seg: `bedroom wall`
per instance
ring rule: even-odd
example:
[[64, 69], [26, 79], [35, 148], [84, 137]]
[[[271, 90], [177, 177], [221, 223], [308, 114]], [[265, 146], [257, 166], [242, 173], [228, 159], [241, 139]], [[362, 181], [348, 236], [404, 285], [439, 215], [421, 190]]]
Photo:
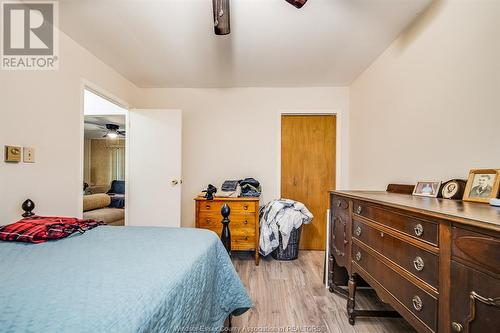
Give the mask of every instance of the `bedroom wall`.
[[0, 143], [3, 155], [3, 144], [35, 147], [36, 164], [10, 164], [0, 161], [0, 226], [19, 218], [22, 212], [20, 205], [27, 198], [34, 200], [37, 206], [35, 211], [40, 214], [51, 214], [77, 216], [81, 215], [81, 202], [80, 197], [82, 189], [81, 178], [83, 167], [80, 162], [83, 150], [83, 141], [80, 134], [82, 124], [81, 111], [81, 91], [83, 79], [91, 82], [125, 101], [131, 101], [136, 91], [136, 87], [108, 66], [92, 55], [64, 34], [60, 32], [60, 68], [56, 71], [0, 71]]
[[500, 168], [500, 149], [498, 143], [498, 125], [500, 121], [500, 45], [498, 38], [500, 31], [500, 2], [484, 0], [453, 0], [449, 1], [437, 1], [410, 27], [363, 73], [353, 82], [350, 92], [350, 145], [350, 187], [358, 189], [382, 189], [390, 182], [414, 183], [418, 180], [446, 180], [456, 177], [465, 178], [471, 168]]
[[183, 151], [182, 226], [194, 226], [194, 205], [193, 198], [209, 183], [219, 186], [225, 179], [239, 179], [245, 177], [254, 177], [263, 184], [263, 202], [279, 197], [278, 185], [279, 157], [279, 110], [297, 110], [319, 112], [326, 109], [337, 110], [340, 114], [342, 126], [341, 151], [337, 157], [341, 163], [341, 175], [337, 182], [337, 188], [347, 188], [348, 168], [348, 126], [349, 92], [348, 88], [236, 88], [232, 89], [140, 89], [140, 98], [135, 104], [145, 108], [181, 109], [183, 113]]

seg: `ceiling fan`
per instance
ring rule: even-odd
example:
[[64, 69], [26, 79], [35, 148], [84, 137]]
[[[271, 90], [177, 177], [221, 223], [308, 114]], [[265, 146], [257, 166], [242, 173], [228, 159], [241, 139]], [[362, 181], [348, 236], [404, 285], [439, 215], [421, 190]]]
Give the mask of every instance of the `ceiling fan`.
[[119, 125], [111, 124], [106, 124], [105, 126], [107, 130], [106, 134], [102, 137], [107, 137], [111, 139], [114, 139], [120, 136], [125, 137], [126, 130], [119, 130]]
[[103, 125], [101, 124], [88, 121], [85, 121], [85, 124], [90, 125], [91, 125], [95, 128], [91, 128], [91, 130], [101, 130], [105, 132], [105, 134], [101, 137], [106, 138], [114, 139], [120, 137], [118, 136], [125, 137], [126, 135], [126, 131], [124, 130], [120, 130], [120, 126], [115, 124], [110, 123]]
[[[230, 33], [230, 6], [229, 4], [230, 0], [212, 0], [213, 4], [214, 28], [216, 35], [226, 35]], [[284, 0], [299, 9], [303, 7], [307, 0]]]

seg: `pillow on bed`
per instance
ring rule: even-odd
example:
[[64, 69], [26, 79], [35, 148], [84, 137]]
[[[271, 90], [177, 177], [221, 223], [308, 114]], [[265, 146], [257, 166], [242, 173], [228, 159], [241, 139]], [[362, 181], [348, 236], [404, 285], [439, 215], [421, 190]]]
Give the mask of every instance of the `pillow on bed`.
[[88, 211], [107, 207], [111, 204], [111, 199], [109, 195], [103, 193], [101, 194], [97, 194], [87, 195], [83, 197], [83, 211]]

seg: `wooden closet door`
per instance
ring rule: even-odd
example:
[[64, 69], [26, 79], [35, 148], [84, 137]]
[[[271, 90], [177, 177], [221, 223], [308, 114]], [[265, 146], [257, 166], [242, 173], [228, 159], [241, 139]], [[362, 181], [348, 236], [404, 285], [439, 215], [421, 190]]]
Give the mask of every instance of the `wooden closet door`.
[[326, 242], [326, 213], [329, 206], [329, 196], [328, 191], [335, 189], [336, 127], [336, 117], [332, 115], [283, 115], [281, 121], [281, 197], [295, 200], [304, 203], [314, 216], [312, 224], [306, 225], [303, 229], [301, 237], [300, 248], [310, 250], [325, 250]]

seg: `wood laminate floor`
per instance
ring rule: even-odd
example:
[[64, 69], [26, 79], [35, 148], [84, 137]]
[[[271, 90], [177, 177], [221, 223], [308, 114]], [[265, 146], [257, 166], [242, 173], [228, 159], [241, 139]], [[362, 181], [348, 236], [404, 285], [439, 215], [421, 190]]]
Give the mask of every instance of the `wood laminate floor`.
[[[254, 304], [253, 308], [241, 316], [233, 318], [233, 331], [256, 332], [315, 332], [358, 333], [415, 332], [405, 320], [400, 318], [357, 318], [354, 326], [349, 325], [346, 313], [346, 300], [329, 292], [323, 284], [323, 273], [324, 251], [301, 251], [297, 260], [288, 262], [282, 261], [276, 261], [270, 257], [262, 258], [259, 266], [254, 266], [253, 255], [246, 253], [239, 253], [233, 256], [233, 261], [236, 269], [249, 293]], [[371, 291], [359, 291], [357, 295], [357, 306], [366, 309], [375, 308], [381, 304]]]

